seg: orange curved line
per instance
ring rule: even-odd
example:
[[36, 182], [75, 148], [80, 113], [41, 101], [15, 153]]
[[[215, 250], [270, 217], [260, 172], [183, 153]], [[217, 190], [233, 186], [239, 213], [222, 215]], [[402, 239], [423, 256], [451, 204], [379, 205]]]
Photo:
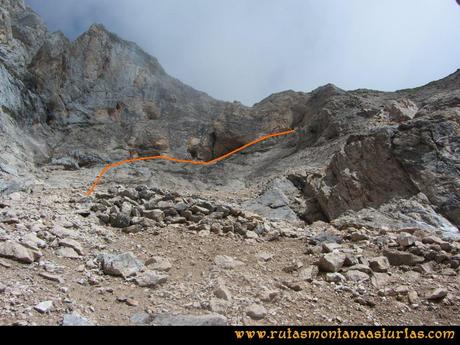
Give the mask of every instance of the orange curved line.
[[111, 169], [122, 165], [138, 161], [145, 161], [149, 160], [160, 159], [180, 163], [187, 163], [195, 165], [210, 165], [218, 162], [225, 159], [234, 154], [267, 139], [280, 136], [286, 135], [295, 132], [295, 130], [290, 130], [281, 132], [267, 135], [250, 142], [221, 156], [220, 156], [209, 161], [199, 161], [179, 159], [167, 156], [161, 155], [155, 156], [141, 157], [123, 160], [116, 163], [106, 165], [95, 179], [90, 187], [86, 193], [87, 196], [90, 196], [95, 190], [103, 176]]

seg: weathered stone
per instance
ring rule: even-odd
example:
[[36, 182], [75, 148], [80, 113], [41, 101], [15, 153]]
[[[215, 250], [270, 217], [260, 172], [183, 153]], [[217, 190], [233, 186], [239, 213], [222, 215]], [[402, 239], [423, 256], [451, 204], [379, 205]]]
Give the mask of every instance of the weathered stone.
[[67, 247], [74, 249], [79, 255], [85, 255], [84, 252], [84, 250], [81, 244], [77, 241], [70, 238], [66, 238], [59, 240], [59, 242], [58, 242], [60, 246]]
[[322, 251], [325, 253], [330, 253], [340, 248], [341, 246], [340, 244], [333, 242], [329, 243], [323, 243], [322, 246]]
[[131, 225], [131, 219], [129, 215], [124, 213], [118, 213], [114, 215], [111, 215], [110, 219], [110, 223], [113, 227], [120, 228], [125, 228]]
[[19, 262], [28, 264], [38, 260], [41, 257], [41, 253], [31, 250], [16, 242], [12, 241], [7, 241], [5, 242], [0, 242], [0, 257], [3, 257], [14, 260]]
[[21, 242], [21, 243], [30, 247], [37, 248], [42, 248], [46, 247], [46, 242], [43, 240], [37, 237], [35, 233], [29, 233], [22, 237]]
[[125, 278], [129, 277], [134, 275], [141, 270], [144, 266], [131, 252], [127, 252], [120, 254], [115, 255], [113, 254], [104, 254], [100, 256], [100, 260], [102, 264], [102, 271], [106, 274], [117, 276], [121, 276]]
[[172, 267], [172, 265], [170, 261], [166, 258], [156, 256], [149, 258], [145, 263], [146, 266], [149, 266], [150, 269], [158, 271], [168, 272]]
[[355, 270], [349, 270], [345, 273], [345, 277], [350, 281], [357, 282], [365, 281], [369, 279], [369, 275], [361, 271]]
[[53, 306], [53, 302], [51, 301], [43, 301], [45, 302], [41, 302], [34, 307], [35, 310], [42, 314], [48, 313], [52, 310]]
[[407, 98], [402, 98], [404, 99], [388, 101], [385, 106], [385, 110], [389, 113], [389, 117], [393, 120], [399, 122], [405, 121], [414, 118], [414, 117], [418, 110], [417, 106], [414, 102]]
[[154, 220], [158, 222], [163, 221], [165, 217], [165, 213], [162, 210], [158, 209], [154, 209], [152, 210], [144, 210], [142, 213], [144, 217]]
[[318, 266], [320, 271], [329, 272], [337, 272], [343, 265], [345, 259], [345, 255], [337, 253], [329, 253], [324, 255], [319, 259]]
[[168, 275], [156, 272], [157, 271], [146, 271], [142, 273], [137, 275], [134, 279], [137, 284], [141, 287], [146, 287], [153, 288], [166, 282], [168, 278]]
[[424, 258], [415, 255], [411, 253], [404, 252], [392, 250], [386, 250], [382, 253], [388, 258], [389, 263], [393, 266], [397, 266], [404, 265], [413, 266], [424, 262]]
[[438, 301], [443, 299], [447, 296], [448, 292], [445, 288], [436, 288], [426, 295], [428, 300]]
[[246, 311], [247, 315], [254, 320], [261, 320], [265, 318], [267, 314], [267, 310], [261, 305], [257, 304], [253, 304], [249, 306]]
[[431, 235], [429, 236], [427, 236], [422, 239], [422, 243], [427, 244], [440, 244], [444, 243], [444, 241], [438, 237]]
[[65, 237], [75, 238], [77, 237], [77, 233], [74, 231], [63, 227], [58, 225], [54, 225], [52, 229], [50, 231], [52, 234], [59, 238], [67, 238]]
[[411, 246], [415, 244], [415, 239], [411, 234], [402, 232], [404, 233], [399, 234], [399, 235], [397, 239], [398, 244], [402, 247], [407, 247]]
[[41, 277], [48, 280], [60, 283], [62, 284], [64, 281], [64, 280], [61, 276], [53, 274], [46, 272], [40, 272], [39, 275]]
[[387, 272], [390, 267], [390, 264], [388, 258], [385, 256], [379, 256], [381, 257], [377, 257], [369, 259], [369, 265], [371, 269], [375, 272]]
[[410, 304], [414, 305], [418, 303], [419, 302], [419, 298], [417, 292], [414, 290], [412, 290], [408, 292], [408, 300]]
[[214, 291], [214, 295], [218, 298], [223, 299], [227, 301], [231, 301], [232, 300], [232, 296], [230, 290], [222, 283], [224, 282], [219, 282], [218, 286], [216, 287]]
[[226, 314], [228, 309], [230, 306], [230, 302], [221, 299], [211, 298], [211, 299], [209, 302], [209, 310], [213, 312], [219, 314], [224, 315]]
[[302, 281], [312, 282], [316, 277], [319, 271], [318, 267], [314, 265], [310, 265], [312, 266], [309, 266], [300, 270], [299, 273], [299, 279], [304, 280]]
[[212, 223], [210, 229], [211, 232], [218, 234], [222, 232], [223, 231], [222, 229], [222, 225], [218, 223]]
[[199, 213], [206, 215], [210, 214], [210, 213], [209, 209], [202, 207], [201, 207], [197, 205], [193, 205], [190, 209], [194, 214]]
[[56, 250], [56, 255], [61, 257], [73, 259], [77, 259], [81, 257], [80, 256], [73, 248], [69, 247], [61, 247]]
[[358, 242], [362, 241], [370, 239], [369, 238], [369, 236], [363, 233], [358, 232], [354, 232], [350, 234], [350, 240], [353, 242]]
[[258, 239], [259, 237], [257, 233], [253, 231], [247, 231], [245, 234], [246, 238], [251, 239]]
[[76, 312], [71, 312], [73, 313], [65, 314], [62, 321], [62, 326], [88, 326], [92, 325], [90, 321], [82, 316]]
[[150, 314], [145, 312], [140, 312], [133, 315], [132, 315], [130, 319], [130, 323], [133, 325], [141, 326], [142, 325], [147, 325], [151, 323], [153, 318], [154, 317]]
[[328, 282], [332, 282], [337, 283], [345, 281], [346, 279], [342, 274], [338, 273], [334, 272], [336, 273], [326, 273], [325, 278], [326, 281]]
[[377, 288], [382, 288], [389, 284], [390, 282], [390, 276], [386, 273], [382, 273], [374, 272], [371, 278], [371, 282], [374, 287]]

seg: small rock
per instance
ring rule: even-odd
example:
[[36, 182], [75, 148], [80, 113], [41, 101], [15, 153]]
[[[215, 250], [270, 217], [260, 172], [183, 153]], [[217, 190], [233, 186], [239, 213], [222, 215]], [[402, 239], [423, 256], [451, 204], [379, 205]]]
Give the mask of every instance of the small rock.
[[43, 240], [37, 237], [36, 234], [32, 233], [29, 233], [22, 237], [21, 243], [28, 244], [36, 248], [42, 248], [46, 247], [46, 242]]
[[139, 302], [136, 300], [132, 298], [128, 298], [126, 299], [126, 303], [128, 306], [132, 306], [135, 307], [139, 305]]
[[232, 269], [242, 265], [244, 265], [244, 263], [233, 258], [229, 256], [223, 255], [217, 255], [214, 260], [214, 263], [219, 267], [226, 269]]
[[256, 304], [251, 304], [247, 309], [247, 315], [254, 320], [261, 320], [265, 318], [267, 314], [267, 310], [262, 305]]
[[75, 259], [80, 258], [79, 254], [72, 248], [68, 247], [61, 247], [56, 250], [56, 255], [62, 257], [66, 258]]
[[347, 267], [353, 266], [359, 264], [359, 261], [357, 257], [348, 253], [346, 254], [345, 255], [344, 266]]
[[142, 214], [143, 214], [144, 217], [160, 222], [164, 220], [165, 218], [165, 214], [162, 210], [156, 209], [152, 209], [154, 210], [144, 210]]
[[434, 236], [427, 236], [422, 239], [422, 243], [427, 244], [440, 244], [444, 243], [444, 241], [438, 237]]
[[143, 325], [147, 325], [152, 322], [152, 321], [153, 316], [145, 312], [141, 312], [139, 313], [135, 313], [135, 314], [131, 316], [130, 322], [132, 325], [136, 325], [140, 326]]
[[116, 255], [110, 254], [103, 254], [99, 257], [102, 264], [102, 269], [105, 274], [116, 276], [121, 276], [125, 278], [129, 277], [134, 275], [141, 270], [145, 266], [130, 252], [120, 254]]
[[371, 284], [376, 288], [382, 288], [387, 285], [388, 285], [390, 280], [390, 276], [386, 273], [382, 273], [374, 272], [371, 278]]
[[114, 215], [111, 215], [110, 219], [110, 223], [113, 227], [118, 228], [125, 228], [131, 225], [131, 220], [130, 216], [124, 213], [121, 212]]
[[434, 301], [438, 301], [443, 299], [447, 296], [448, 292], [445, 288], [436, 288], [427, 295], [427, 299], [430, 300]]
[[213, 312], [218, 314], [225, 315], [230, 305], [231, 304], [227, 301], [221, 299], [217, 299], [213, 298], [209, 301], [209, 310]]
[[72, 312], [72, 313], [64, 315], [62, 323], [62, 326], [88, 326], [92, 324], [85, 318], [80, 315], [76, 312]]
[[227, 287], [222, 284], [219, 284], [214, 291], [214, 295], [218, 298], [228, 301], [232, 301], [232, 297], [231, 293]]
[[53, 307], [53, 302], [51, 301], [45, 301], [38, 304], [34, 307], [35, 310], [42, 314], [44, 314], [50, 312]]
[[328, 282], [332, 282], [337, 283], [346, 281], [346, 279], [342, 274], [338, 273], [327, 273], [326, 272], [325, 279]]
[[412, 290], [408, 292], [408, 299], [409, 303], [413, 305], [417, 304], [419, 300], [417, 292], [414, 290]]
[[0, 243], [0, 257], [4, 257], [10, 259], [23, 263], [29, 264], [38, 260], [42, 256], [40, 252], [31, 250], [16, 242], [8, 240]]
[[252, 231], [247, 231], [245, 235], [247, 237], [245, 238], [252, 239], [258, 239], [259, 237], [259, 236], [256, 232]]
[[68, 247], [73, 249], [80, 255], [84, 255], [84, 251], [82, 246], [80, 243], [73, 239], [69, 238], [65, 238], [58, 241], [59, 245], [63, 247]]
[[347, 280], [355, 282], [359, 282], [368, 280], [369, 278], [368, 274], [365, 273], [361, 271], [355, 270], [348, 270], [345, 274]]
[[283, 281], [283, 285], [287, 287], [292, 290], [297, 292], [303, 290], [305, 286], [303, 281], [294, 281], [286, 280], [288, 281]]
[[375, 272], [380, 272], [378, 273], [387, 272], [390, 267], [389, 259], [385, 256], [379, 256], [381, 257], [377, 257], [369, 259], [369, 265], [371, 269]]
[[313, 265], [311, 265], [299, 271], [299, 279], [304, 280], [302, 281], [312, 282], [316, 277], [319, 271], [318, 267]]
[[153, 270], [167, 272], [172, 268], [171, 262], [167, 259], [159, 256], [155, 256], [150, 258], [145, 262], [145, 265], [150, 267]]
[[329, 242], [331, 243], [323, 243], [322, 245], [322, 249], [323, 253], [331, 253], [335, 250], [339, 249], [341, 246], [340, 244], [333, 242]]
[[60, 276], [45, 272], [40, 272], [39, 275], [41, 277], [48, 280], [60, 283], [60, 284], [64, 283], [64, 279]]
[[202, 230], [198, 232], [198, 235], [201, 237], [206, 237], [210, 236], [211, 233], [210, 230]]
[[365, 234], [357, 232], [353, 232], [350, 236], [350, 240], [353, 242], [358, 242], [366, 240], [367, 240], [370, 238]]
[[383, 254], [387, 257], [390, 264], [394, 266], [398, 266], [403, 265], [413, 266], [424, 262], [425, 258], [417, 256], [411, 253], [404, 252], [391, 250], [384, 250]]
[[320, 271], [329, 272], [337, 272], [343, 265], [345, 258], [346, 257], [342, 254], [336, 253], [329, 253], [324, 255], [319, 259], [318, 266]]
[[63, 227], [58, 225], [54, 225], [52, 229], [51, 228], [50, 233], [59, 238], [67, 238], [65, 237], [75, 238], [77, 237], [77, 233], [75, 231], [67, 229]]
[[157, 286], [166, 282], [168, 278], [168, 275], [160, 273], [153, 271], [146, 271], [141, 274], [135, 277], [135, 282], [141, 287], [147, 287], [152, 288]]
[[408, 233], [402, 232], [404, 233], [399, 234], [397, 238], [397, 241], [400, 246], [406, 248], [404, 247], [409, 247], [415, 244], [415, 237]]

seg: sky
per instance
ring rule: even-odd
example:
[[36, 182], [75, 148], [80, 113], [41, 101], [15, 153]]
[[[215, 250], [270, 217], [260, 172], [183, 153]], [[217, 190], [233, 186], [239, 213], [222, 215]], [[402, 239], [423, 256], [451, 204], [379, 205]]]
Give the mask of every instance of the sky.
[[273, 93], [290, 89], [307, 92], [330, 82], [346, 90], [364, 88], [388, 91], [419, 86], [444, 77], [460, 68], [460, 7], [455, 0], [25, 0], [42, 17], [52, 31], [62, 30], [70, 39], [75, 39], [93, 23], [100, 23], [123, 38], [137, 43], [147, 52], [156, 57], [168, 73], [193, 87], [221, 100], [238, 101], [250, 106]]

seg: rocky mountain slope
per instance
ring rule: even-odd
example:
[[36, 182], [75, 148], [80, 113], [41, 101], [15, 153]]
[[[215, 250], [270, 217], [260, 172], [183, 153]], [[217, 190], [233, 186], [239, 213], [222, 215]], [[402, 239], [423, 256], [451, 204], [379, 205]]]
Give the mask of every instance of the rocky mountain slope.
[[[418, 88], [393, 92], [366, 90], [346, 91], [329, 84], [308, 93], [289, 91], [274, 94], [251, 107], [217, 100], [169, 76], [157, 60], [135, 44], [124, 40], [97, 24], [72, 42], [59, 32], [49, 32], [41, 18], [21, 0], [0, 0], [0, 257], [0, 275], [8, 277], [0, 288], [0, 301], [8, 306], [0, 313], [0, 323], [44, 323], [87, 322], [71, 313], [92, 314], [93, 323], [129, 323], [130, 307], [146, 311], [142, 323], [166, 322], [269, 323], [394, 322], [390, 308], [413, 310], [415, 322], [458, 323], [458, 294], [460, 202], [460, 72]], [[83, 195], [104, 165], [133, 157], [163, 154], [185, 159], [210, 160], [261, 136], [294, 128], [295, 134], [265, 141], [213, 166], [196, 166], [160, 161], [147, 161], [124, 165], [107, 173], [93, 197]], [[105, 320], [103, 310], [112, 310], [116, 292], [122, 294], [115, 301], [129, 304], [120, 316], [114, 312]], [[297, 306], [301, 303], [318, 305], [319, 314], [314, 316]], [[205, 321], [190, 315], [207, 310], [213, 312]], [[345, 318], [348, 302], [357, 310], [352, 319]], [[102, 298], [94, 305], [87, 301], [96, 289]], [[436, 316], [440, 304], [448, 308], [439, 321]], [[31, 310], [38, 299], [52, 302]], [[337, 303], [344, 307], [335, 314], [329, 303]], [[191, 274], [196, 287], [182, 283]], [[387, 290], [393, 284], [400, 285], [398, 292]], [[187, 313], [177, 319], [167, 313]], [[78, 271], [66, 271], [79, 262]], [[130, 268], [127, 275], [115, 267]], [[443, 291], [429, 290], [436, 285]], [[416, 281], [420, 286], [406, 287]], [[170, 296], [171, 286], [178, 289]], [[168, 269], [160, 265], [168, 260]], [[36, 281], [40, 289], [30, 287]]]

